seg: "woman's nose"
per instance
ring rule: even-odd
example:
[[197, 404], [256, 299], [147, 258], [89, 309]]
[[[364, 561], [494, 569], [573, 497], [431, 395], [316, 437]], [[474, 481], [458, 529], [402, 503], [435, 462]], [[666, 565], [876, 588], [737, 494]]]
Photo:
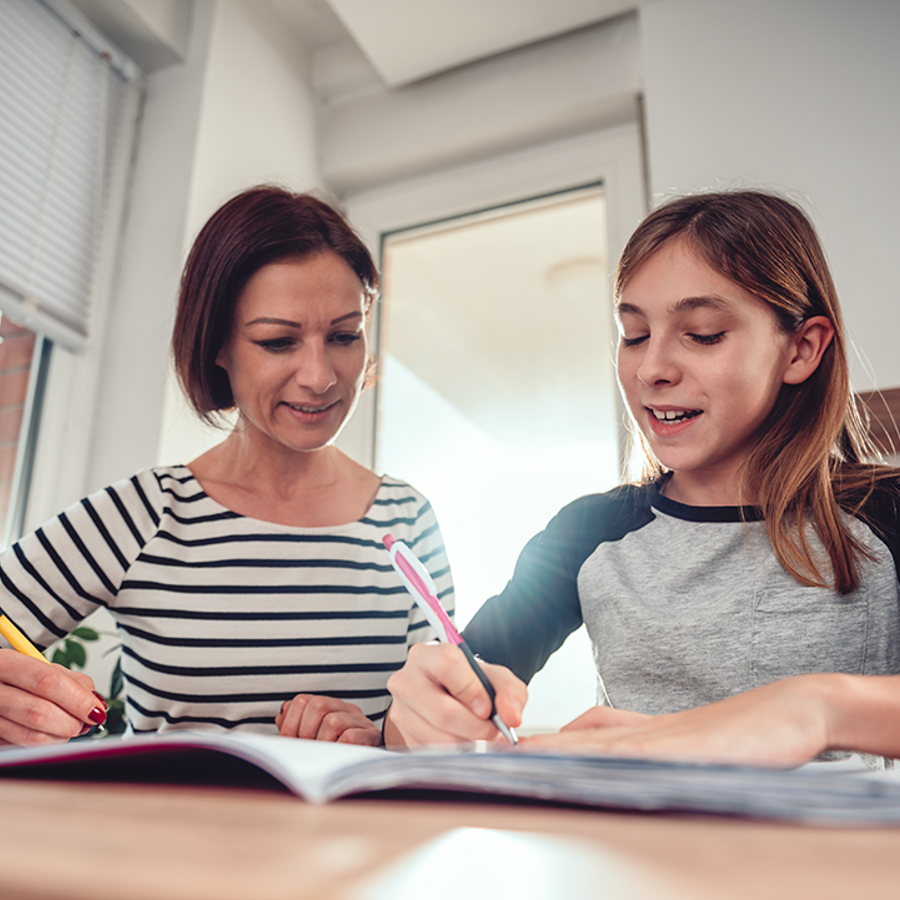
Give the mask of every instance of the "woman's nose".
[[309, 342], [304, 348], [301, 364], [296, 372], [296, 380], [302, 386], [309, 389], [318, 394], [323, 394], [336, 383], [336, 375], [326, 348], [314, 342]]

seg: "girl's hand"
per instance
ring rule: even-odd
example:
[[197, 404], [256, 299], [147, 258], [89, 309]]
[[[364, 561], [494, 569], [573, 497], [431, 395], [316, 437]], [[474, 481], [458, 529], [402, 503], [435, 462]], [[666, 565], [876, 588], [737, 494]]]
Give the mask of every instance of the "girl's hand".
[[102, 724], [106, 718], [106, 704], [95, 691], [93, 680], [83, 673], [75, 672], [58, 665], [49, 665], [13, 650], [0, 650], [0, 745], [23, 745], [62, 742], [88, 731], [91, 726]]
[[282, 736], [374, 746], [382, 745], [381, 729], [364, 715], [358, 706], [338, 699], [319, 695], [300, 694], [285, 702], [275, 722]]
[[[414, 643], [403, 667], [388, 679], [388, 688], [394, 698], [389, 713], [386, 741], [389, 745], [405, 742], [409, 746], [440, 743], [502, 740], [502, 736], [490, 720], [491, 704], [486, 692], [461, 651], [452, 644]], [[482, 667], [495, 690], [497, 711], [506, 724], [514, 728], [520, 726], [528, 689], [514, 674], [504, 667], [483, 663]]]
[[827, 737], [827, 711], [804, 676], [777, 682], [715, 703], [672, 714], [651, 716], [596, 706], [565, 726], [558, 734], [539, 736], [522, 741], [530, 748], [563, 748], [614, 755], [663, 757], [720, 763], [766, 765], [800, 765], [829, 748]]

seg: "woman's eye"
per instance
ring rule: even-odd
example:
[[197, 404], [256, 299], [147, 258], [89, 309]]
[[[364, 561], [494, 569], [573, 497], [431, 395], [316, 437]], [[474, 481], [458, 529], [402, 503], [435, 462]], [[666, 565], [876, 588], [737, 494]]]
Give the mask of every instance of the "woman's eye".
[[623, 347], [631, 347], [636, 346], [645, 341], [648, 336], [644, 335], [629, 338], [623, 335], [621, 341]]
[[362, 338], [362, 334], [357, 332], [349, 332], [347, 333], [339, 333], [333, 336], [332, 340], [336, 343], [342, 346], [349, 346], [360, 340]]
[[704, 345], [710, 345], [719, 343], [724, 337], [725, 332], [718, 332], [720, 333], [705, 335], [707, 334], [690, 334], [691, 339], [697, 343]]
[[268, 351], [276, 353], [285, 351], [286, 350], [293, 346], [293, 340], [286, 338], [275, 338], [257, 342], [259, 346]]

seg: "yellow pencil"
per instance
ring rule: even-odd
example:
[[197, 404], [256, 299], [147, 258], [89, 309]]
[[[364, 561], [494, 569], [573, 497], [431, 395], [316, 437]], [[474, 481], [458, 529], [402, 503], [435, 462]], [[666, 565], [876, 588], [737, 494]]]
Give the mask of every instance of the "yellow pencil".
[[[40, 660], [50, 665], [50, 662], [6, 616], [0, 613], [0, 633], [16, 651]], [[101, 723], [97, 726], [101, 735], [107, 731]]]
[[17, 651], [50, 664], [46, 658], [20, 631], [5, 615], [0, 614], [0, 633], [10, 644]]

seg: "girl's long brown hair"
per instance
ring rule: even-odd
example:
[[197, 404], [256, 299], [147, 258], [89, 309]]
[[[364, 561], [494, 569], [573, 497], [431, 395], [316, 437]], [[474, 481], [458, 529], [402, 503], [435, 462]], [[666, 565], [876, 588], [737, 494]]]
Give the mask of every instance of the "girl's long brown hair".
[[[786, 332], [793, 333], [812, 316], [825, 316], [834, 324], [834, 336], [816, 371], [800, 385], [784, 384], [742, 471], [741, 490], [763, 514], [772, 548], [783, 567], [804, 586], [832, 586], [843, 595], [859, 587], [859, 561], [868, 554], [843, 523], [840, 512], [858, 513], [879, 479], [896, 474], [897, 470], [870, 462], [878, 456], [850, 393], [845, 333], [837, 295], [823, 250], [810, 220], [795, 204], [779, 196], [753, 189], [686, 196], [661, 206], [646, 217], [626, 244], [617, 269], [615, 291], [617, 298], [641, 265], [666, 242], [679, 237], [716, 271], [769, 304]], [[827, 552], [829, 573], [806, 539], [811, 524]], [[657, 479], [665, 470], [642, 440], [647, 460], [645, 476]]]

